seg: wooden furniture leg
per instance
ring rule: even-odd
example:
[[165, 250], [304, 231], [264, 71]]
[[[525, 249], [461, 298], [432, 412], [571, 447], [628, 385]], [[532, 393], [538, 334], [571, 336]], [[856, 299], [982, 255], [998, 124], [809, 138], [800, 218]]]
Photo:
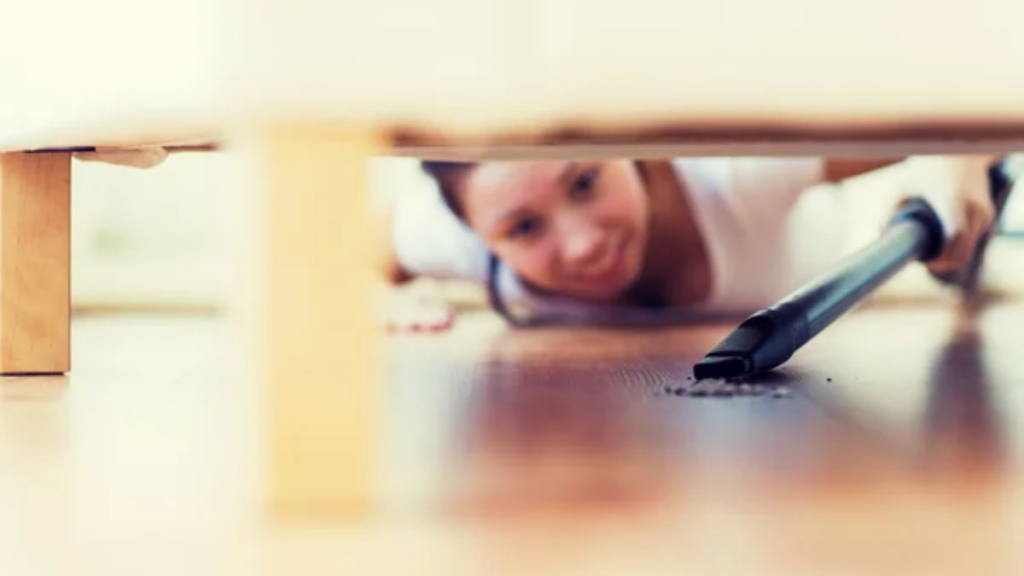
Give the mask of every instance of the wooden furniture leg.
[[67, 373], [70, 369], [70, 215], [71, 157], [69, 153], [0, 153], [0, 374], [50, 374]]
[[266, 389], [268, 496], [272, 514], [348, 514], [369, 510], [373, 499], [376, 415], [379, 367], [374, 299], [375, 256], [368, 181], [370, 156], [382, 149], [373, 130], [314, 126], [289, 125], [259, 129], [248, 141], [249, 185], [257, 194], [258, 223], [256, 264], [255, 347], [250, 359], [257, 362], [255, 375]]

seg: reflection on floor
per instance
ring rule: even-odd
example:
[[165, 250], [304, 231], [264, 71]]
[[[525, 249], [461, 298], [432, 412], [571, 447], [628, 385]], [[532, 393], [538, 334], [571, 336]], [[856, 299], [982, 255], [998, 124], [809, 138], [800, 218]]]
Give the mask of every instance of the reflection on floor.
[[[1024, 320], [1024, 292], [1003, 281], [997, 297], [975, 310], [938, 291], [877, 299], [827, 330], [772, 379], [792, 387], [791, 397], [689, 398], [665, 393], [665, 386], [685, 381], [694, 362], [731, 328], [723, 325], [647, 330], [554, 329], [535, 332], [511, 332], [489, 315], [467, 316], [451, 334], [390, 336], [382, 431], [381, 514], [372, 520], [282, 525], [262, 515], [258, 497], [261, 479], [259, 391], [230, 371], [231, 331], [216, 317], [80, 317], [74, 324], [75, 373], [65, 378], [0, 379], [0, 573], [5, 575], [120, 574], [680, 574], [1020, 574], [1024, 563], [1018, 542], [1023, 515], [1024, 395], [1017, 363]], [[1005, 252], [994, 277], [1013, 268], [1012, 252]]]

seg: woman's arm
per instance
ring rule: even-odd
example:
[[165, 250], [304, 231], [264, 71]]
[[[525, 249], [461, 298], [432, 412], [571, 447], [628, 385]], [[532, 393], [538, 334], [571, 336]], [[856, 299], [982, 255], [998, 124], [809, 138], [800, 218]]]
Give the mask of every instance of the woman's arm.
[[825, 161], [824, 180], [837, 182], [899, 163], [904, 163], [905, 171], [897, 181], [907, 195], [920, 195], [927, 199], [940, 215], [947, 229], [946, 245], [942, 254], [926, 264], [932, 274], [947, 274], [961, 269], [968, 265], [981, 238], [987, 234], [995, 219], [995, 204], [989, 189], [988, 170], [1001, 157], [996, 155], [947, 156], [934, 155], [892, 159], [829, 159]]
[[404, 284], [415, 279], [415, 275], [410, 272], [403, 267], [396, 251], [394, 229], [395, 222], [393, 205], [377, 211], [375, 223], [377, 231], [376, 237], [378, 254], [378, 265], [385, 282], [394, 285]]
[[[396, 230], [398, 206], [396, 197], [384, 205], [375, 207], [374, 220], [376, 234], [378, 265], [383, 281], [380, 287], [379, 324], [389, 332], [439, 332], [449, 330], [453, 326], [455, 315], [450, 306], [436, 302], [425, 302], [422, 297], [401, 287], [415, 279], [418, 275], [408, 270], [399, 257], [398, 242], [409, 240], [397, 237]], [[407, 226], [404, 233], [423, 234], [422, 228], [418, 226], [411, 229]]]
[[485, 283], [487, 275], [488, 251], [481, 239], [452, 213], [436, 188], [428, 185], [418, 186], [401, 189], [376, 208], [377, 220], [379, 265], [383, 276], [389, 283], [402, 284], [419, 277], [428, 277], [440, 279], [457, 279]]

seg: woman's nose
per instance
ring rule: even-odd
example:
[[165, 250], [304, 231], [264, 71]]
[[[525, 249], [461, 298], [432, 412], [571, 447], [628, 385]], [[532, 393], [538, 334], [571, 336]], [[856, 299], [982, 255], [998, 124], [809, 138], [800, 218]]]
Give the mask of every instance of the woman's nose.
[[587, 224], [574, 224], [566, 228], [563, 246], [563, 257], [565, 262], [574, 267], [585, 267], [599, 263], [604, 259], [605, 243], [604, 239], [605, 235], [599, 227]]

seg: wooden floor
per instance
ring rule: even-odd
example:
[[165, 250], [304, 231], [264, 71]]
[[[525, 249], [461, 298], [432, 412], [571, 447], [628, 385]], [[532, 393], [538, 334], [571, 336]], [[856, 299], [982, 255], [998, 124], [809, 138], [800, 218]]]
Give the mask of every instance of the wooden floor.
[[[491, 317], [469, 319], [445, 336], [410, 335], [388, 338], [389, 374], [383, 432], [380, 512], [375, 518], [305, 522], [266, 516], [260, 506], [261, 429], [259, 395], [231, 370], [230, 326], [213, 317], [77, 317], [73, 326], [75, 372], [67, 378], [0, 379], [0, 574], [6, 576], [113, 575], [572, 574], [1024, 574], [1024, 371], [1024, 284], [1019, 292], [1004, 291], [978, 310], [958, 306], [949, 296], [880, 299], [843, 319], [806, 347], [770, 384], [790, 386], [790, 397], [691, 398], [664, 391], [685, 382], [693, 363], [726, 333], [730, 325], [636, 331], [586, 330], [509, 331]], [[1008, 268], [1021, 261], [1010, 254], [997, 263]]]

